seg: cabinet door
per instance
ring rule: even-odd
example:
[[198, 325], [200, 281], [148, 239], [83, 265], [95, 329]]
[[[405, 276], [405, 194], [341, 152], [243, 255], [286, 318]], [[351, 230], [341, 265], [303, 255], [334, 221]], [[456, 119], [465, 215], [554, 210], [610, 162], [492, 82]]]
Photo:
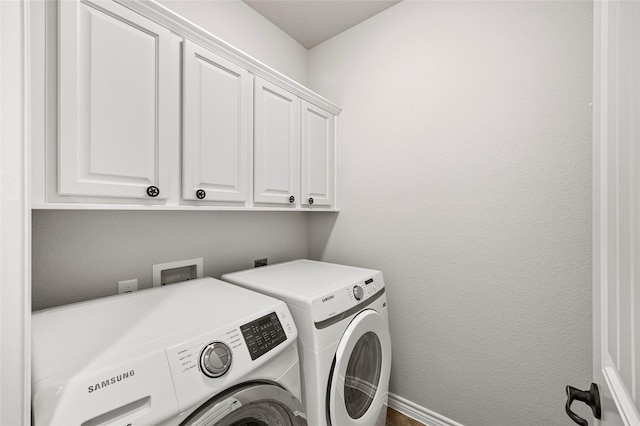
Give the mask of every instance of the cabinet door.
[[328, 112], [308, 102], [302, 101], [302, 140], [301, 147], [302, 153], [301, 176], [301, 199], [302, 205], [330, 207], [334, 206], [335, 200], [335, 115]]
[[299, 200], [300, 111], [300, 102], [298, 97], [256, 76], [255, 85], [254, 171], [255, 175], [254, 186], [254, 201], [258, 203], [284, 204], [294, 206], [298, 205]]
[[252, 118], [252, 97], [251, 86], [252, 78], [246, 70], [191, 42], [185, 40], [184, 57], [183, 148], [183, 177], [182, 198], [188, 200], [247, 202], [249, 197], [250, 150]]
[[159, 198], [166, 198], [168, 191], [167, 149], [169, 145], [168, 126], [175, 125], [170, 115], [170, 71], [170, 31], [118, 4], [108, 1], [60, 1], [59, 6], [59, 91], [58, 190], [60, 194], [107, 197], [148, 198], [148, 193]]

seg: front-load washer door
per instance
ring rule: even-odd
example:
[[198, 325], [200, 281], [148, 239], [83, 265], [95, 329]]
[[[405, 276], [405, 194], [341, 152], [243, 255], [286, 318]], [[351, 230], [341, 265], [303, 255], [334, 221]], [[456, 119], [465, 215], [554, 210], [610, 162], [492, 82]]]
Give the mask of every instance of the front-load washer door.
[[209, 400], [188, 417], [180, 426], [307, 426], [306, 416], [303, 411], [300, 401], [293, 395], [278, 385], [269, 383], [251, 383], [233, 388]]
[[363, 425], [372, 426], [384, 423], [389, 381], [391, 360], [391, 341], [387, 322], [377, 311], [367, 309], [358, 314], [348, 326], [337, 348], [333, 366], [329, 378], [327, 400], [327, 408], [328, 424], [334, 426]]

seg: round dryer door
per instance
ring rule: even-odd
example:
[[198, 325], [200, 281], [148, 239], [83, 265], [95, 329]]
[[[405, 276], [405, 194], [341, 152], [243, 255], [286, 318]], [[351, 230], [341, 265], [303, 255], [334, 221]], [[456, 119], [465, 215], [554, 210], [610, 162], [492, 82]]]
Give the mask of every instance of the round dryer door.
[[188, 417], [180, 426], [308, 426], [301, 404], [295, 396], [275, 384], [253, 383], [233, 388], [209, 400]]
[[329, 381], [328, 410], [329, 424], [333, 426], [362, 425], [384, 425], [388, 388], [391, 360], [391, 341], [387, 322], [378, 312], [368, 309], [358, 314], [348, 326], [338, 346]]

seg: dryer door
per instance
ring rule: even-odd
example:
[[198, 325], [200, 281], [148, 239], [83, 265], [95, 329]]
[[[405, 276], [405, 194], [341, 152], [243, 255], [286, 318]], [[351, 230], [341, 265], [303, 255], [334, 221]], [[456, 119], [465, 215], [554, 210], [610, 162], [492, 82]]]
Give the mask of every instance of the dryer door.
[[290, 393], [277, 385], [268, 383], [252, 383], [233, 388], [209, 400], [187, 418], [180, 426], [307, 426], [306, 416], [298, 399]]
[[391, 360], [391, 341], [387, 322], [377, 311], [367, 309], [358, 314], [348, 326], [338, 346], [329, 379], [328, 390], [328, 423], [333, 426], [362, 425], [385, 425], [386, 409]]

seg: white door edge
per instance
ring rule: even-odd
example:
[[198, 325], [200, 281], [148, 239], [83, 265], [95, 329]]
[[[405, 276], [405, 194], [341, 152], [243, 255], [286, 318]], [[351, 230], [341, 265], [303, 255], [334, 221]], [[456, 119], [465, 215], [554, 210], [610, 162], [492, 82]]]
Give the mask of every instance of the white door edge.
[[637, 82], [637, 75], [640, 70], [640, 55], [637, 50], [640, 33], [640, 2], [606, 0], [594, 2], [594, 44], [593, 199], [593, 380], [600, 388], [602, 419], [594, 424], [604, 426], [640, 426], [640, 415], [638, 411], [640, 384], [639, 336], [638, 319], [640, 312], [640, 282], [637, 277], [637, 252], [635, 248], [640, 240], [640, 150], [637, 145], [640, 135], [640, 129], [633, 117], [640, 115], [640, 86]]
[[640, 414], [636, 408], [633, 400], [626, 390], [626, 388], [616, 369], [612, 367], [606, 367], [601, 370], [605, 380], [605, 381], [611, 393], [612, 398], [621, 416], [623, 422], [625, 426], [636, 426], [640, 425]]
[[30, 401], [31, 397], [30, 380], [31, 257], [30, 138], [30, 62], [29, 54], [31, 9], [39, 6], [24, 0], [14, 1], [0, 1], [0, 129], [0, 170], [0, 231], [2, 235], [0, 244], [0, 425], [30, 425]]

